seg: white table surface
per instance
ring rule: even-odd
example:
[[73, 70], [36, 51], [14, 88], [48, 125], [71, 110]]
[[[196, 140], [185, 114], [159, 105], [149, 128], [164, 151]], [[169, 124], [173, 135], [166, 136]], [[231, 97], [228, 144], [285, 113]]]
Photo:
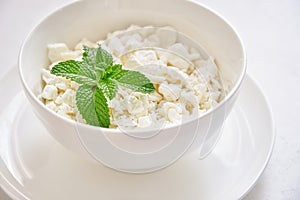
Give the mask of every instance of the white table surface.
[[[276, 124], [277, 138], [272, 157], [265, 171], [252, 191], [247, 195], [246, 200], [300, 200], [300, 80], [300, 0], [287, 0], [283, 1], [275, 0], [245, 0], [241, 1], [235, 0], [199, 0], [221, 14], [235, 26], [242, 38], [246, 47], [248, 60], [248, 73], [258, 81], [266, 94], [273, 109]], [[0, 77], [11, 67], [17, 63], [18, 54], [20, 46], [25, 37], [31, 29], [39, 20], [42, 17], [60, 5], [72, 0], [0, 0], [0, 72]], [[10, 200], [0, 188], [0, 200]]]

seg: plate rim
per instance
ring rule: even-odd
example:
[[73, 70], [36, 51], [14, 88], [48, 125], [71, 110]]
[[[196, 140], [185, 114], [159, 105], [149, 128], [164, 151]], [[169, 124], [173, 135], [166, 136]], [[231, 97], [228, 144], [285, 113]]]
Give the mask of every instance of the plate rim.
[[266, 94], [264, 90], [260, 84], [257, 80], [253, 78], [254, 77], [248, 74], [250, 73], [247, 73], [245, 77], [245, 79], [252, 81], [252, 82], [261, 94], [262, 97], [264, 102], [266, 103], [269, 117], [270, 121], [270, 128], [271, 128], [270, 132], [272, 137], [271, 136], [271, 141], [268, 153], [266, 158], [262, 166], [262, 167], [256, 177], [253, 181], [251, 185], [249, 185], [241, 197], [238, 198], [241, 199], [242, 199], [246, 197], [252, 190], [257, 184], [260, 178], [265, 171], [268, 164], [272, 156], [276, 140], [276, 130], [275, 121], [274, 117], [273, 110], [267, 96], [264, 94]]

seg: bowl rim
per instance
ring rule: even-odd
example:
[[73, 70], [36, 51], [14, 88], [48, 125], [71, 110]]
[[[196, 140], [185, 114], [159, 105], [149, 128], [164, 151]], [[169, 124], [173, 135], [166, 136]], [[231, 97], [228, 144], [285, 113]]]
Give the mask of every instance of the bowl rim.
[[[142, 133], [165, 130], [176, 128], [192, 123], [208, 116], [225, 105], [230, 99], [234, 97], [239, 90], [245, 77], [247, 69], [247, 60], [245, 47], [243, 42], [239, 34], [234, 26], [226, 19], [213, 9], [201, 3], [196, 0], [179, 0], [181, 1], [185, 1], [193, 3], [199, 6], [208, 11], [220, 19], [223, 23], [227, 25], [234, 34], [239, 42], [242, 53], [242, 70], [236, 82], [221, 102], [211, 109], [207, 111], [202, 115], [183, 122], [183, 123], [160, 128], [140, 129], [126, 129], [126, 132], [131, 133]], [[27, 84], [23, 75], [22, 60], [25, 45], [26, 45], [28, 40], [29, 40], [36, 30], [43, 22], [63, 9], [83, 1], [81, 0], [74, 0], [76, 1], [66, 3], [47, 13], [46, 16], [42, 17], [40, 21], [36, 24], [33, 27], [29, 33], [26, 37], [21, 46], [18, 59], [18, 69], [19, 75], [23, 88], [31, 98], [33, 100], [37, 103], [37, 105], [44, 109], [52, 115], [66, 123], [70, 124], [74, 126], [79, 126], [82, 128], [92, 129], [94, 131], [98, 130], [107, 133], [119, 133], [123, 131], [118, 128], [109, 128], [99, 127], [83, 123], [69, 119], [58, 114], [44, 105], [31, 90]]]

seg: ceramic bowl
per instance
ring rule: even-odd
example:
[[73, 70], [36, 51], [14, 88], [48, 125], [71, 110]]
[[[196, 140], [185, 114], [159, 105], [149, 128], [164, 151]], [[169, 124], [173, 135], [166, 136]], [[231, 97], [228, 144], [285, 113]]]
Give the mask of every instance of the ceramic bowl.
[[[45, 18], [34, 28], [26, 39], [21, 49], [19, 60], [19, 66], [20, 76], [25, 93], [35, 113], [53, 137], [61, 144], [72, 151], [83, 155], [116, 170], [133, 173], [143, 173], [158, 170], [171, 164], [186, 154], [198, 150], [200, 158], [205, 158], [212, 150], [221, 134], [222, 125], [230, 112], [236, 99], [246, 71], [246, 61], [244, 48], [240, 38], [231, 25], [218, 14], [195, 1], [189, 0], [154, 0], [150, 1], [130, 0], [85, 0], [76, 1], [54, 11]], [[124, 29], [132, 24], [143, 26], [147, 25], [160, 26], [170, 25], [203, 46], [209, 55], [213, 56], [220, 69], [225, 87], [230, 87], [226, 84], [231, 84], [230, 89], [225, 97], [214, 109], [210, 110], [204, 115], [195, 119], [177, 126], [162, 128], [158, 130], [134, 131], [125, 132], [120, 130], [95, 127], [70, 120], [59, 115], [47, 108], [37, 97], [41, 90], [41, 69], [49, 64], [47, 56], [47, 43], [63, 42], [72, 47], [83, 37], [96, 41], [105, 37], [107, 33], [116, 30]]]

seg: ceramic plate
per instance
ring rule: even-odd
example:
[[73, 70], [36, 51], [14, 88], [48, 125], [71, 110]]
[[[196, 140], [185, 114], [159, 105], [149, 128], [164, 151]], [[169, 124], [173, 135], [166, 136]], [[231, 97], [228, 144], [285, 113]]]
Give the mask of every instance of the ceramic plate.
[[200, 160], [197, 152], [181, 159], [170, 167], [154, 173], [139, 175], [132, 175], [114, 171], [96, 163], [89, 161], [70, 152], [52, 139], [33, 113], [20, 87], [16, 67], [1, 77], [0, 88], [1, 95], [0, 102], [1, 107], [0, 120], [0, 183], [3, 189], [14, 199], [59, 200], [76, 199], [136, 200], [170, 199], [175, 200], [187, 199], [191, 200], [198, 199], [213, 200], [240, 199], [252, 188], [265, 168], [270, 157], [274, 141], [274, 133], [272, 117], [268, 104], [261, 90], [250, 76], [246, 77], [236, 104], [232, 112], [225, 123], [222, 136], [213, 152], [205, 160]]

